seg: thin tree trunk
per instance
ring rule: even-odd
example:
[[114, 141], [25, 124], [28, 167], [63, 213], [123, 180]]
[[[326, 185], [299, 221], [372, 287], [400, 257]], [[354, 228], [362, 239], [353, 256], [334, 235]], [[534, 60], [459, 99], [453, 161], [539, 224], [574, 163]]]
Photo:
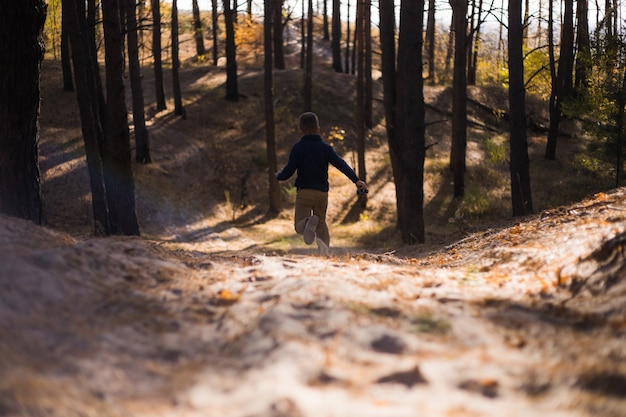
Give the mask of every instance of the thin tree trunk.
[[196, 43], [196, 52], [198, 57], [204, 56], [206, 52], [204, 44], [203, 35], [202, 23], [200, 9], [198, 5], [198, 0], [192, 0], [193, 26], [194, 24], [194, 36]]
[[156, 110], [161, 111], [167, 108], [165, 99], [162, 62], [161, 33], [161, 23], [160, 0], [152, 0], [153, 26], [152, 46], [154, 59], [154, 82], [156, 98]]
[[623, 169], [623, 156], [624, 126], [626, 123], [625, 119], [626, 95], [626, 69], [623, 74], [623, 78], [618, 95], [618, 120], [616, 144], [617, 145], [616, 154], [616, 164], [615, 187], [620, 187], [621, 180]]
[[333, 69], [337, 72], [342, 72], [341, 57], [341, 23], [340, 4], [340, 0], [332, 0], [333, 11], [332, 16], [332, 25], [331, 32], [332, 38], [331, 42], [332, 52], [332, 65]]
[[301, 43], [300, 64], [300, 68], [305, 70], [306, 58], [306, 28], [305, 7], [306, 3], [305, 0], [302, 0], [301, 22]]
[[74, 91], [74, 86], [72, 74], [72, 67], [70, 50], [69, 41], [69, 36], [67, 32], [67, 21], [66, 17], [64, 13], [62, 13], [62, 22], [61, 45], [61, 57], [63, 80], [63, 91]]
[[212, 23], [213, 57], [213, 65], [216, 66], [218, 65], [218, 11], [217, 0], [211, 0], [212, 8]]
[[450, 26], [446, 51], [445, 63], [444, 72], [444, 77], [446, 81], [449, 80], [453, 57], [454, 51], [454, 41], [455, 37], [454, 22], [454, 15], [452, 14]]
[[[87, 34], [89, 40], [88, 45], [90, 49], [90, 56], [94, 70], [94, 74], [96, 85], [96, 91], [98, 103], [98, 109], [100, 113], [99, 117], [105, 131], [108, 125], [107, 118], [107, 111], [105, 97], [98, 56], [98, 48], [99, 38], [103, 38], [102, 24], [101, 8], [96, 6], [96, 0], [87, 0], [87, 17], [86, 28], [81, 32]], [[104, 150], [104, 136], [99, 144], [101, 155]], [[79, 6], [79, 13], [85, 14], [84, 3]]]
[[405, 215], [403, 208], [405, 207], [403, 190], [400, 186], [400, 179], [403, 175], [401, 158], [402, 150], [396, 131], [396, 104], [397, 86], [395, 32], [395, 19], [394, 0], [379, 0], [379, 7], [380, 34], [381, 50], [381, 67], [383, 83], [383, 101], [385, 112], [385, 125], [396, 192], [397, 229], [401, 229], [401, 225], [406, 224]]
[[452, 130], [451, 168], [454, 174], [454, 197], [463, 197], [465, 188], [464, 178], [466, 169], [467, 115], [467, 82], [466, 77], [467, 71], [466, 52], [467, 3], [462, 0], [450, 0], [453, 10], [453, 15], [455, 30], [454, 77], [453, 78], [453, 107]]
[[475, 85], [476, 83], [477, 68], [478, 56], [481, 39], [482, 12], [483, 8], [483, 0], [479, 0], [478, 13], [478, 17], [475, 29], [475, 32], [472, 50], [472, 56], [471, 60], [472, 64], [470, 69], [468, 72], [468, 84]]
[[284, 0], [272, 0], [273, 2], [272, 6], [273, 24], [273, 37], [274, 65], [276, 69], [285, 69], [286, 67], [284, 48], [284, 44], [282, 14]]
[[313, 61], [313, 0], [308, 0], [308, 15], [307, 30], [308, 34], [307, 39], [305, 72], [304, 93], [304, 105], [303, 112], [313, 111], [312, 96], [312, 83]]
[[110, 234], [139, 235], [139, 231], [135, 208], [134, 182], [131, 162], [130, 141], [123, 78], [124, 59], [123, 52], [123, 42], [119, 10], [115, 1], [105, 1], [102, 8], [105, 38], [107, 107], [107, 125], [103, 158], [103, 168], [109, 214]]
[[100, 101], [98, 97], [102, 94], [97, 90], [101, 87], [96, 79], [95, 73], [100, 69], [92, 63], [90, 44], [91, 39], [82, 35], [88, 26], [85, 20], [84, 5], [83, 1], [69, 0], [63, 0], [63, 13], [66, 18], [76, 85], [76, 94], [81, 121], [82, 132], [90, 183], [95, 235], [108, 235], [110, 231], [101, 156], [101, 146], [104, 142], [103, 120], [98, 116], [103, 112], [99, 109]]
[[513, 216], [520, 216], [529, 214], [533, 211], [530, 181], [528, 149], [526, 130], [525, 94], [523, 53], [524, 33], [521, 10], [521, 3], [517, 0], [509, 0], [508, 11], [509, 18], [508, 25], [509, 76], [510, 138], [510, 169], [512, 206]]
[[365, 83], [364, 90], [365, 95], [364, 99], [365, 115], [365, 126], [370, 130], [373, 126], [373, 93], [372, 70], [372, 44], [371, 21], [371, 0], [366, 0], [364, 13], [364, 27], [363, 31], [364, 35], [364, 59], [365, 63], [364, 72], [364, 79]]
[[40, 102], [40, 82], [41, 64], [44, 53], [43, 29], [46, 16], [46, 5], [43, 0], [22, 0], [15, 2], [5, 2], [0, 15], [0, 83], [0, 118], [0, 212], [30, 220], [38, 224], [43, 223], [43, 202], [41, 194], [39, 165], [38, 160], [38, 121]]
[[355, 30], [354, 32], [352, 41], [353, 45], [351, 57], [351, 64], [350, 73], [354, 75], [356, 72], [356, 53], [357, 51], [356, 46], [356, 42], [357, 36], [361, 22], [358, 21], [358, 19], [355, 19]]
[[177, 0], [172, 0], [171, 32], [172, 66], [173, 97], [174, 95], [174, 114], [180, 116], [184, 119], [186, 119], [186, 111], [182, 102], [182, 95], [180, 83], [179, 69], [180, 65], [179, 56], [179, 40], [178, 13]]
[[578, 6], [577, 13], [577, 37], [576, 44], [579, 52], [576, 54], [575, 75], [575, 91], [579, 94], [587, 88], [589, 76], [592, 69], [591, 64], [591, 53], [588, 14], [588, 0], [578, 0], [577, 5]]
[[554, 39], [553, 16], [553, 0], [548, 0], [548, 46], [549, 60], [551, 79], [551, 92], [549, 102], [549, 113], [550, 119], [548, 136], [545, 154], [545, 158], [549, 160], [554, 160], [556, 157], [556, 149], [560, 120], [560, 111], [557, 104], [558, 96], [558, 83], [556, 73], [556, 65]]
[[224, 0], [223, 2], [226, 32], [226, 56], [227, 60], [226, 69], [227, 76], [226, 85], [226, 92], [225, 99], [229, 101], [239, 101], [237, 66], [236, 54], [235, 31], [234, 27], [235, 19], [235, 11], [231, 10], [229, 0]]
[[475, 0], [471, 0], [471, 11], [469, 14], [470, 18], [468, 24], [469, 22], [469, 27], [467, 30], [467, 44], [466, 48], [467, 56], [467, 85], [474, 85], [476, 81], [472, 79], [473, 67], [474, 67], [473, 56], [474, 42], [475, 36], [476, 2]]
[[345, 73], [349, 73], [350, 64], [349, 66], [350, 58], [350, 4], [350, 0], [347, 0], [346, 15], [346, 46], [344, 62], [345, 62]]
[[428, 59], [428, 83], [431, 85], [435, 85], [436, 81], [435, 76], [436, 72], [435, 53], [435, 41], [436, 27], [435, 23], [436, 9], [436, 0], [429, 0], [426, 35], [426, 47]]
[[277, 171], [277, 159], [275, 133], [275, 123], [273, 81], [272, 42], [272, 25], [275, 31], [276, 26], [272, 24], [272, 16], [276, 19], [276, 13], [272, 13], [272, 5], [277, 6], [279, 3], [274, 0], [264, 0], [264, 94], [266, 137], [266, 150], [268, 162], [269, 204], [269, 212], [274, 215], [280, 212], [281, 208], [281, 202], [279, 185], [275, 175]]
[[329, 41], [330, 39], [329, 19], [328, 18], [328, 0], [323, 0], [323, 38], [325, 41]]
[[[356, 119], [357, 165], [358, 175], [363, 181], [367, 181], [365, 158], [366, 111], [366, 95], [365, 91], [366, 85], [365, 79], [366, 75], [366, 26], [364, 21], [368, 18], [366, 9], [368, 0], [357, 0], [356, 9], [356, 18], [358, 31], [356, 39], [355, 48], [357, 51], [357, 72], [356, 95]], [[361, 207], [365, 207], [367, 200], [367, 195], [359, 195], [359, 202]]]
[[141, 71], [140, 67], [137, 24], [135, 4], [135, 0], [121, 0], [125, 1], [126, 11], [127, 43], [128, 53], [129, 75], [131, 84], [132, 98], [133, 118], [135, 142], [136, 162], [143, 164], [147, 164], [151, 162], [149, 143], [149, 136], [145, 119], [145, 110]]

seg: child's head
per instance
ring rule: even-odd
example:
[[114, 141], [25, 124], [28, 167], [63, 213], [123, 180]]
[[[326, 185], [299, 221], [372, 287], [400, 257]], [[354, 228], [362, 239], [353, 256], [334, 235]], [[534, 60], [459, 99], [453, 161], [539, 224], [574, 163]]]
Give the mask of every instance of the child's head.
[[318, 134], [320, 130], [319, 122], [318, 118], [315, 113], [311, 112], [305, 112], [300, 116], [299, 121], [299, 128], [302, 134]]

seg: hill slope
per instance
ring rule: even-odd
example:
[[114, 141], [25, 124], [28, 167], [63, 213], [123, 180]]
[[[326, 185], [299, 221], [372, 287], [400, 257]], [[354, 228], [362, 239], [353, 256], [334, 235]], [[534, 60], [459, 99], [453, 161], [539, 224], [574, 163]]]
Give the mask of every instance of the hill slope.
[[179, 244], [135, 238], [81, 239], [0, 215], [0, 376], [0, 411], [4, 416], [316, 416], [468, 416], [623, 416], [626, 409], [626, 352], [623, 341], [626, 333], [626, 271], [624, 264], [626, 190], [622, 189], [502, 227], [472, 234], [452, 245], [406, 258], [362, 252], [328, 258], [293, 254], [272, 256], [239, 252], [215, 254], [210, 242], [183, 250]]

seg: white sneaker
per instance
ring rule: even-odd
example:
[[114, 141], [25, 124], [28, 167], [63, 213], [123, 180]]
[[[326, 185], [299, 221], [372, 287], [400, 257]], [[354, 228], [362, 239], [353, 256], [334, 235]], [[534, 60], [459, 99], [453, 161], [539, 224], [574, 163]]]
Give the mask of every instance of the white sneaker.
[[304, 235], [304, 242], [308, 245], [312, 244], [315, 239], [316, 235], [316, 229], [319, 222], [318, 216], [314, 215], [308, 217], [305, 224]]
[[318, 247], [318, 253], [323, 256], [329, 256], [329, 246], [324, 243], [321, 239], [317, 238], [315, 240]]

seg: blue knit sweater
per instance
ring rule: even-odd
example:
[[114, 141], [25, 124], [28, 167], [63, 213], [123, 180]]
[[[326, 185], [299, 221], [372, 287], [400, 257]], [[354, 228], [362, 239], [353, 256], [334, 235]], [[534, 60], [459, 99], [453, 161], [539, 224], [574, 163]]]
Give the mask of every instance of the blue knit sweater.
[[328, 176], [328, 168], [329, 164], [333, 165], [348, 177], [353, 183], [359, 181], [358, 177], [352, 168], [336, 153], [332, 147], [323, 141], [320, 135], [304, 135], [292, 148], [290, 152], [288, 163], [276, 176], [278, 180], [283, 181], [289, 179], [297, 170], [297, 177], [295, 183], [296, 188], [305, 188], [316, 189], [327, 193], [329, 189]]

